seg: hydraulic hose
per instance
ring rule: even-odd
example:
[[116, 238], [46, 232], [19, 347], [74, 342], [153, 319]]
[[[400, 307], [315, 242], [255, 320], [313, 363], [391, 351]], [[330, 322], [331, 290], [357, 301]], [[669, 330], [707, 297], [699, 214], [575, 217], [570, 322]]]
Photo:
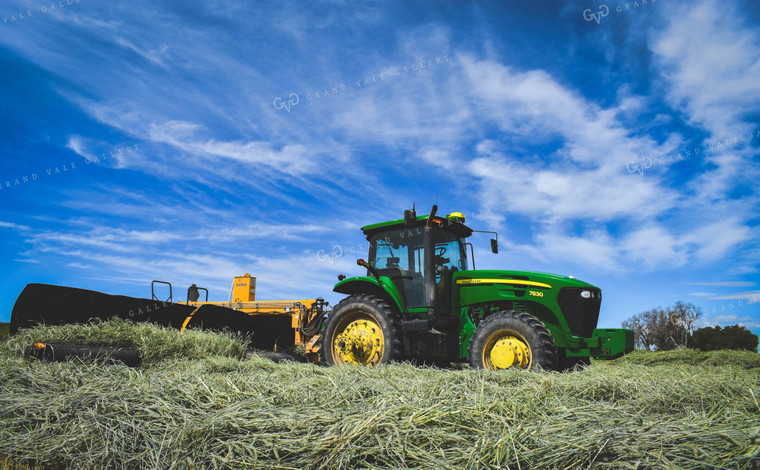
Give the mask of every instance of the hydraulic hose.
[[91, 358], [104, 360], [110, 362], [120, 362], [131, 367], [139, 367], [142, 362], [142, 358], [138, 350], [127, 348], [115, 348], [100, 346], [89, 346], [59, 343], [36, 343], [34, 346], [35, 356], [43, 360], [51, 362], [64, 362], [74, 358]]

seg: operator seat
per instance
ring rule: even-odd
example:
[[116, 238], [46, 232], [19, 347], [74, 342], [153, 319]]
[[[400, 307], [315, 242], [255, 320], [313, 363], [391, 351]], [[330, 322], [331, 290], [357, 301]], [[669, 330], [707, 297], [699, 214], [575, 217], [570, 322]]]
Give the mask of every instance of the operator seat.
[[192, 302], [197, 302], [200, 296], [199, 291], [199, 289], [196, 284], [192, 284], [188, 289], [187, 297], [187, 301]]

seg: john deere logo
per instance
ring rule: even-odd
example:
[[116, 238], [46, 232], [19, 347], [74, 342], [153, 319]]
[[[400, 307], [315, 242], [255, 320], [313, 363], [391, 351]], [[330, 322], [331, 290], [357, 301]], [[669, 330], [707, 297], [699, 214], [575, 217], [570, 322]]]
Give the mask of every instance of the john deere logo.
[[583, 11], [583, 16], [586, 21], [591, 21], [593, 20], [600, 24], [602, 18], [609, 16], [610, 11], [609, 7], [602, 3], [596, 13], [592, 13], [592, 9], [587, 9]]
[[279, 110], [284, 108], [288, 113], [291, 111], [292, 107], [300, 103], [300, 97], [295, 93], [290, 93], [287, 101], [283, 102], [282, 98], [280, 97], [275, 98], [273, 102], [274, 108]]

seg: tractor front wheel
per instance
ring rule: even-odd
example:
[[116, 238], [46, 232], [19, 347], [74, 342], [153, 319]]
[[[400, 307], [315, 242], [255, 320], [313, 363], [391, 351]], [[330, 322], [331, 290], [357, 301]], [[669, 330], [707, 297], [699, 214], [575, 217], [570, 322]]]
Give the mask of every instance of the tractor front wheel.
[[539, 368], [554, 370], [557, 366], [557, 350], [553, 337], [543, 323], [528, 313], [516, 311], [501, 311], [487, 317], [479, 323], [470, 341], [469, 352], [469, 364], [475, 368], [497, 370], [502, 369], [515, 368], [527, 370], [535, 370]]
[[321, 343], [320, 354], [323, 362], [329, 365], [356, 364], [370, 366], [388, 363], [399, 358], [402, 353], [400, 318], [385, 301], [374, 296], [366, 294], [354, 294], [340, 301], [328, 317]]

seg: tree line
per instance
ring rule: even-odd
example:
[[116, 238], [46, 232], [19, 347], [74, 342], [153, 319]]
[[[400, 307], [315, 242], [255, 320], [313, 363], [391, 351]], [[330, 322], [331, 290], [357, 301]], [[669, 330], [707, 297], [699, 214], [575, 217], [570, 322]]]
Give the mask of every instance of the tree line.
[[636, 314], [622, 323], [623, 327], [633, 330], [637, 348], [647, 350], [670, 350], [680, 347], [688, 347], [705, 351], [723, 349], [737, 349], [757, 351], [759, 338], [745, 327], [738, 325], [723, 327], [707, 327], [695, 329], [696, 321], [704, 315], [702, 309], [690, 303], [679, 302], [664, 309], [659, 307]]

